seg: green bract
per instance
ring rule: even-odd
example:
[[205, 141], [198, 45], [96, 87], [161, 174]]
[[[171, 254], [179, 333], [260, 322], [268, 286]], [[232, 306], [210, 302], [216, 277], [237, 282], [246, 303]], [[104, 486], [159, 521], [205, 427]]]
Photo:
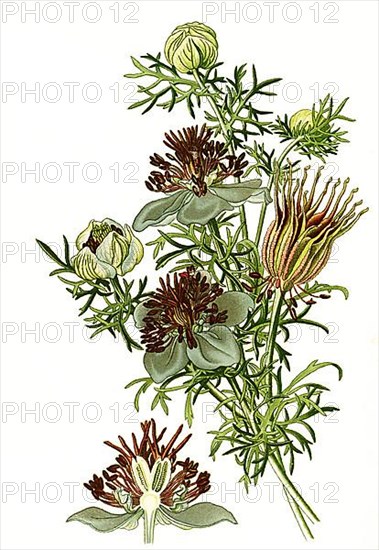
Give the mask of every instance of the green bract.
[[134, 220], [133, 227], [134, 231], [142, 231], [150, 226], [167, 225], [176, 217], [179, 222], [185, 225], [195, 223], [203, 225], [223, 212], [232, 210], [237, 206], [247, 201], [253, 203], [267, 203], [271, 201], [268, 189], [261, 186], [261, 179], [254, 179], [232, 184], [210, 185], [205, 195], [198, 197], [190, 189], [173, 192], [162, 198], [151, 202], [144, 206]]
[[131, 271], [141, 260], [143, 256], [143, 247], [140, 241], [134, 235], [131, 229], [127, 224], [123, 226], [112, 220], [107, 218], [100, 222], [92, 220], [87, 227], [79, 235], [76, 240], [76, 245], [79, 252], [71, 259], [72, 265], [77, 275], [83, 279], [88, 280], [113, 278], [117, 275], [122, 276]]
[[[146, 352], [144, 358], [144, 366], [155, 383], [161, 383], [169, 377], [184, 369], [189, 361], [197, 368], [208, 370], [213, 370], [218, 368], [231, 366], [238, 363], [241, 357], [240, 347], [235, 336], [229, 327], [240, 324], [246, 319], [249, 310], [253, 305], [253, 299], [246, 293], [235, 291], [229, 291], [216, 298], [214, 302], [219, 311], [227, 311], [227, 317], [224, 322], [211, 325], [200, 320], [197, 325], [193, 328], [195, 344], [190, 346], [185, 337], [181, 342], [177, 334], [173, 334], [169, 345], [161, 352]], [[136, 308], [134, 316], [136, 326], [141, 329], [145, 326], [145, 320], [149, 311], [143, 301]]]
[[218, 53], [218, 45], [215, 31], [202, 23], [196, 22], [192, 22], [176, 27], [166, 42], [164, 51], [167, 60], [172, 65], [181, 73], [188, 73], [199, 68], [206, 69], [210, 67], [215, 63]]

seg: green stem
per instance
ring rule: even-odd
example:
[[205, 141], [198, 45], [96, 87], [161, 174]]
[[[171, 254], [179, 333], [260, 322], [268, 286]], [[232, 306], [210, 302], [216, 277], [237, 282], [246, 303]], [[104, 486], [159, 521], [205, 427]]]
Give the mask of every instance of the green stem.
[[[308, 504], [304, 499], [286, 473], [284, 468], [275, 456], [271, 453], [268, 460], [274, 472], [282, 484], [288, 498], [288, 502], [299, 526], [304, 536], [313, 539], [313, 535], [304, 516], [305, 514], [311, 522], [320, 520]], [[243, 400], [239, 398], [240, 392], [236, 379], [230, 379], [229, 381], [236, 395], [239, 399], [244, 416], [248, 423], [252, 426], [252, 419], [247, 405]], [[209, 392], [218, 401], [222, 403], [227, 399], [226, 395], [209, 381], [206, 385]], [[225, 403], [225, 407], [235, 414], [235, 411], [230, 403]]]
[[[210, 95], [208, 90], [198, 71], [195, 68], [193, 71], [193, 75], [201, 91], [207, 93], [206, 97], [209, 104], [217, 118], [220, 124], [225, 141], [229, 143], [229, 130], [225, 122], [225, 120], [219, 107], [213, 97]], [[240, 222], [242, 227], [241, 234], [244, 239], [248, 239], [248, 232], [246, 218], [246, 214], [244, 205], [240, 205], [239, 210]], [[235, 155], [235, 149], [231, 141], [228, 146], [229, 151], [231, 155]], [[237, 179], [238, 183], [240, 181], [238, 177]]]
[[[279, 157], [276, 163], [275, 168], [271, 174], [268, 183], [267, 187], [270, 192], [271, 190], [276, 176], [280, 170], [289, 153], [295, 148], [300, 139], [300, 137], [290, 142], [290, 143], [283, 151]], [[258, 248], [261, 237], [267, 209], [267, 205], [264, 201], [262, 204], [256, 233], [255, 242]]]
[[272, 365], [274, 353], [276, 338], [278, 330], [280, 317], [281, 309], [283, 302], [283, 296], [281, 290], [277, 289], [275, 292], [271, 315], [268, 335], [266, 348], [265, 353], [265, 367], [267, 370], [267, 397], [271, 398], [272, 394]]
[[296, 521], [301, 531], [304, 536], [305, 540], [309, 539], [315, 539], [309, 527], [299, 506], [296, 501], [293, 500], [290, 496], [286, 488], [284, 486], [284, 490], [289, 504], [294, 515]]
[[239, 401], [242, 410], [244, 414], [245, 418], [248, 422], [251, 428], [254, 434], [255, 428], [251, 415], [251, 413], [247, 404], [245, 400], [242, 399], [242, 393], [237, 380], [235, 379], [237, 378], [228, 378], [228, 381], [235, 394]]
[[[307, 535], [313, 537], [311, 532], [303, 517], [300, 505], [302, 506], [305, 513], [311, 521], [319, 521], [319, 519], [294, 486], [286, 473], [280, 457], [279, 461], [272, 453], [268, 459], [272, 468], [281, 482], [286, 492], [293, 500], [293, 502], [289, 499], [288, 501], [304, 534], [303, 528], [307, 533]], [[230, 378], [229, 382], [235, 394], [238, 398], [245, 417], [254, 432], [254, 427], [250, 412], [246, 402], [241, 397], [241, 391], [236, 379]]]
[[[304, 536], [314, 538], [304, 516], [305, 514], [310, 521], [319, 521], [317, 516], [303, 498], [288, 476], [282, 463], [279, 450], [279, 461], [274, 453], [269, 456], [268, 460], [274, 472], [283, 486], [293, 513]], [[283, 299], [281, 291], [278, 289], [275, 294], [272, 309], [265, 355], [265, 365], [267, 372], [267, 396], [270, 401], [272, 395], [272, 364], [274, 355], [275, 345]], [[205, 92], [208, 102], [219, 122], [226, 141], [230, 141], [229, 131], [219, 107], [214, 99], [209, 93], [207, 88], [198, 71], [194, 70], [193, 75], [202, 92]], [[254, 434], [255, 428], [248, 405], [243, 398], [236, 378], [229, 378], [229, 383], [240, 404], [241, 414], [247, 421]], [[283, 151], [278, 159], [274, 170], [270, 176], [268, 184], [269, 191], [271, 191], [276, 176], [291, 150], [295, 148], [299, 140], [293, 140]], [[255, 240], [258, 247], [260, 241], [267, 209], [267, 205], [263, 203], [261, 209]], [[223, 402], [227, 399], [226, 395], [209, 381], [206, 385], [208, 390], [219, 402]], [[248, 239], [248, 234], [245, 209], [242, 205], [239, 210], [242, 229], [241, 233], [244, 239]], [[215, 230], [214, 225], [210, 224], [211, 229], [215, 235], [219, 235], [218, 226]], [[224, 255], [223, 251], [215, 239], [215, 245], [220, 254]], [[235, 414], [235, 410], [229, 402], [224, 405]], [[234, 146], [230, 142], [229, 147], [230, 154], [235, 154]]]
[[302, 507], [303, 511], [304, 511], [311, 521], [320, 521], [317, 515], [313, 511], [296, 488], [286, 473], [284, 469], [280, 464], [277, 458], [272, 454], [269, 458], [270, 465], [285, 489], [298, 505]]
[[152, 511], [153, 512], [144, 510], [144, 543], [147, 544], [152, 544], [154, 541], [154, 534], [156, 514], [156, 510]]
[[[215, 248], [220, 260], [226, 257], [226, 253], [224, 247], [218, 240], [222, 240], [221, 237], [218, 225], [215, 219], [212, 219], [208, 224], [209, 231], [213, 237], [213, 241]], [[220, 267], [225, 275], [226, 279], [227, 286], [229, 290], [234, 290], [240, 287], [239, 282], [237, 278], [233, 276], [231, 267], [230, 266], [229, 258], [225, 258], [226, 270], [222, 265], [221, 261], [218, 262], [219, 267]]]
[[[197, 69], [193, 69], [193, 75], [201, 91], [206, 93], [207, 100], [218, 119], [223, 133], [226, 140], [229, 141], [228, 129], [225, 123], [225, 121], [219, 108], [213, 97], [210, 95], [208, 90]], [[234, 148], [232, 144], [229, 145], [232, 154], [234, 154]]]
[[111, 284], [115, 292], [115, 298], [116, 298], [118, 302], [124, 303], [125, 299], [125, 296], [122, 288], [117, 275], [112, 279], [111, 280]]
[[127, 314], [127, 319], [129, 318], [133, 311], [131, 307], [131, 296], [126, 296], [122, 288], [119, 280], [117, 275], [112, 279], [110, 280], [112, 288], [113, 288], [116, 301], [119, 304], [119, 308], [117, 316], [118, 327], [118, 331], [121, 335], [129, 351], [132, 351], [133, 348], [141, 350], [142, 348], [129, 334], [125, 327], [124, 312], [125, 310]]

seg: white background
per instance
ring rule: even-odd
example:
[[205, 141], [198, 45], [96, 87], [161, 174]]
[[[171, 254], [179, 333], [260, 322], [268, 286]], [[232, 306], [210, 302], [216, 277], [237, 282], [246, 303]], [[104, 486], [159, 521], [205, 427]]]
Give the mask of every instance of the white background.
[[[144, 375], [141, 352], [131, 355], [104, 334], [97, 343], [89, 342], [75, 304], [58, 280], [47, 277], [53, 266], [37, 252], [34, 237], [58, 244], [64, 232], [71, 242], [90, 219], [110, 218], [131, 223], [138, 210], [152, 197], [143, 184], [149, 170], [148, 155], [160, 150], [163, 132], [191, 124], [189, 114], [181, 107], [169, 114], [156, 109], [142, 117], [140, 112], [126, 110], [134, 88], [124, 89], [123, 74], [131, 69], [130, 55], [159, 52], [172, 28], [186, 21], [201, 20], [212, 26], [218, 34], [221, 58], [230, 72], [235, 64], [255, 62], [260, 78], [283, 77], [275, 102], [260, 102], [281, 115], [311, 106], [316, 96], [332, 90], [337, 100], [349, 96], [348, 112], [358, 121], [349, 127], [351, 143], [343, 147], [327, 169], [342, 177], [350, 176], [370, 210], [348, 236], [344, 236], [319, 280], [346, 285], [352, 293], [348, 302], [336, 293], [330, 301], [319, 301], [314, 308], [314, 317], [332, 325], [332, 338], [304, 328], [297, 343], [292, 345], [294, 373], [315, 358], [336, 361], [344, 366], [344, 380], [338, 384], [335, 372], [320, 374], [320, 380], [332, 388], [329, 400], [340, 405], [341, 411], [315, 425], [318, 435], [313, 462], [301, 456], [294, 477], [322, 520], [314, 542], [304, 543], [279, 487], [267, 484], [276, 480], [268, 471], [258, 493], [253, 489], [249, 501], [237, 482], [240, 472], [231, 457], [219, 457], [214, 464], [208, 456], [210, 440], [207, 431], [219, 427], [209, 399], [199, 403], [188, 453], [213, 474], [213, 502], [226, 505], [238, 518], [239, 526], [225, 524], [203, 531], [180, 531], [170, 527], [157, 527], [156, 548], [377, 549], [377, 365], [376, 361], [377, 245], [377, 10], [377, 2], [339, 2], [221, 3], [143, 1], [124, 9], [125, 2], [119, 2], [120, 22], [115, 22], [115, 2], [97, 1], [99, 22], [90, 23], [97, 13], [84, 0], [76, 9], [72, 23], [64, 1], [60, 20], [54, 23], [56, 7], [42, 13], [40, 23], [24, 13], [34, 2], [2, 2], [2, 78], [14, 95], [3, 95], [2, 112], [3, 131], [2, 162], [18, 171], [2, 183], [2, 328], [3, 332], [2, 393], [2, 549], [109, 549], [142, 548], [142, 530], [101, 535], [81, 524], [65, 524], [66, 517], [88, 505], [80, 484], [112, 462], [113, 454], [101, 442], [138, 429], [137, 421], [151, 417], [148, 398], [139, 414], [131, 415], [132, 392], [123, 389], [127, 381]], [[160, 410], [153, 413], [158, 422], [174, 429], [182, 420], [181, 398], [176, 396], [169, 419]], [[33, 175], [22, 173], [36, 164], [57, 163], [62, 171], [61, 179], [53, 184], [54, 171], [42, 174], [38, 184]], [[156, 278], [149, 248], [137, 275], [150, 274], [152, 288]], [[86, 163], [98, 163], [103, 175], [97, 183], [87, 181], [94, 173], [81, 174]], [[96, 82], [103, 95], [98, 101], [90, 102], [82, 96], [95, 90], [85, 85]], [[67, 162], [79, 162], [73, 182], [69, 182]], [[21, 94], [40, 82], [41, 97]], [[249, 224], [255, 223], [259, 207], [249, 206]], [[120, 182], [114, 182], [114, 163], [120, 163]], [[71, 103], [66, 83], [77, 83]], [[78, 403], [71, 422], [67, 403]], [[155, 233], [153, 229], [142, 236], [146, 244]], [[63, 97], [51, 103], [57, 89]], [[37, 414], [25, 414], [25, 410], [37, 407]], [[14, 12], [4, 23], [5, 11]], [[235, 13], [224, 13], [235, 6]]]

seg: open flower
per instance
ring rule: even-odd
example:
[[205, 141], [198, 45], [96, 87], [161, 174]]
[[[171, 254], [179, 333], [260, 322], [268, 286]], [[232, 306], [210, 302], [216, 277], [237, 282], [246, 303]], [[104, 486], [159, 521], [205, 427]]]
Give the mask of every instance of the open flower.
[[76, 241], [76, 245], [79, 252], [71, 260], [73, 268], [78, 276], [86, 280], [114, 278], [117, 275], [122, 276], [131, 271], [141, 260], [143, 256], [143, 247], [140, 241], [134, 235], [131, 229], [127, 224], [123, 226], [112, 220], [107, 218], [100, 222], [92, 220], [84, 231], [80, 233]]
[[212, 139], [213, 135], [211, 130], [204, 125], [199, 130], [197, 126], [186, 128], [176, 133], [172, 132], [166, 134], [164, 144], [171, 150], [165, 157], [155, 154], [149, 158], [154, 168], [146, 182], [148, 189], [155, 192], [160, 192], [170, 195], [147, 204], [136, 217], [133, 227], [138, 232], [152, 225], [166, 225], [177, 216], [178, 221], [186, 225], [193, 223], [205, 224], [224, 211], [233, 210], [235, 206], [248, 200], [252, 202], [261, 202], [269, 200], [267, 189], [260, 188], [261, 180], [257, 179], [231, 184], [225, 184], [225, 180], [231, 176], [238, 178], [242, 176], [247, 164], [244, 153], [238, 156], [229, 154], [225, 144]]
[[312, 280], [319, 274], [326, 264], [330, 256], [333, 244], [337, 238], [349, 231], [367, 209], [356, 211], [363, 201], [352, 202], [358, 189], [354, 189], [347, 195], [348, 178], [343, 183], [339, 180], [332, 185], [332, 178], [330, 178], [317, 197], [316, 188], [320, 178], [322, 168], [318, 170], [309, 192], [305, 190], [308, 171], [311, 167], [305, 167], [303, 178], [294, 180], [292, 174], [292, 168], [284, 174], [282, 182], [277, 182], [277, 188], [275, 194], [275, 205], [276, 217], [267, 230], [262, 250], [263, 263], [268, 274], [267, 284], [268, 288], [280, 288], [283, 293], [298, 288], [303, 291], [302, 285]]
[[244, 321], [253, 302], [250, 296], [242, 292], [232, 291], [224, 293], [222, 288], [216, 283], [209, 283], [209, 277], [203, 272], [197, 272], [191, 267], [184, 272], [173, 275], [173, 282], [167, 274], [166, 281], [160, 279], [160, 286], [151, 297], [137, 306], [134, 315], [136, 326], [141, 329], [142, 341], [146, 347], [144, 362], [145, 368], [157, 384], [185, 368], [189, 361], [199, 368], [210, 370], [235, 364], [240, 361], [240, 347], [233, 333], [229, 327], [237, 325]]
[[199, 68], [206, 69], [212, 66], [217, 59], [218, 49], [218, 45], [215, 31], [205, 24], [198, 22], [193, 22], [177, 26], [166, 41], [165, 48], [165, 55], [167, 60], [171, 64], [181, 73], [188, 73]]
[[79, 521], [89, 525], [99, 531], [112, 531], [119, 528], [131, 530], [137, 527], [139, 520], [143, 517], [144, 523], [145, 543], [153, 543], [155, 523], [171, 524], [184, 529], [209, 526], [222, 521], [236, 522], [232, 514], [220, 506], [208, 503], [204, 503], [191, 506], [189, 505], [210, 488], [210, 474], [206, 472], [198, 472], [198, 464], [188, 458], [182, 462], [176, 458], [192, 435], [187, 435], [181, 442], [177, 441], [184, 426], [180, 426], [166, 444], [161, 443], [167, 428], [158, 433], [154, 419], [141, 423], [142, 435], [140, 442], [132, 433], [132, 444], [128, 445], [123, 437], [119, 436], [119, 443], [115, 444], [108, 441], [104, 443], [119, 452], [115, 463], [104, 469], [101, 476], [95, 475], [85, 486], [96, 499], [112, 507], [122, 509], [124, 514], [114, 514], [98, 508], [88, 508], [71, 516], [68, 521]]

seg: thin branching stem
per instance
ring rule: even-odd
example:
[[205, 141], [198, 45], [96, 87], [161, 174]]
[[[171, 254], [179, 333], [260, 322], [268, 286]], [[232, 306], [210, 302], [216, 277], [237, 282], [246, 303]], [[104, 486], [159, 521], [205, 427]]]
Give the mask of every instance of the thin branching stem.
[[278, 289], [275, 292], [270, 321], [269, 330], [266, 347], [265, 356], [265, 368], [267, 371], [267, 391], [268, 395], [267, 397], [271, 398], [273, 393], [272, 390], [272, 366], [274, 354], [275, 345], [279, 324], [281, 309], [283, 302], [282, 290]]
[[[273, 186], [276, 176], [281, 169], [283, 164], [287, 158], [288, 154], [296, 147], [300, 139], [301, 138], [297, 138], [289, 143], [283, 151], [276, 162], [275, 167], [270, 176], [267, 187], [269, 192], [270, 192]], [[267, 205], [264, 201], [261, 206], [261, 209], [256, 232], [255, 241], [257, 247], [259, 246], [264, 224], [267, 209]]]
[[[193, 69], [193, 75], [200, 88], [202, 92], [206, 93], [206, 97], [209, 104], [217, 118], [220, 124], [225, 140], [228, 144], [228, 148], [231, 155], [235, 155], [235, 150], [232, 141], [230, 141], [229, 131], [227, 127], [223, 116], [216, 102], [212, 96], [208, 91], [207, 87], [200, 75], [198, 71]], [[239, 213], [242, 230], [242, 235], [243, 239], [248, 239], [248, 230], [246, 218], [246, 214], [244, 205], [239, 206]]]
[[[294, 503], [289, 502], [304, 535], [313, 538], [312, 533], [304, 517], [304, 513], [308, 517], [311, 522], [315, 521], [319, 521], [319, 519], [297, 489], [286, 473], [284, 468], [280, 461], [275, 456], [273, 452], [269, 457], [268, 460], [274, 472], [282, 484], [287, 494], [293, 499]], [[209, 392], [221, 403], [234, 414], [235, 410], [228, 400], [228, 397], [209, 380], [206, 385]], [[231, 384], [238, 400], [240, 401], [241, 408], [246, 420], [250, 426], [253, 426], [250, 412], [245, 402], [241, 399], [238, 384], [235, 380], [231, 379]]]

